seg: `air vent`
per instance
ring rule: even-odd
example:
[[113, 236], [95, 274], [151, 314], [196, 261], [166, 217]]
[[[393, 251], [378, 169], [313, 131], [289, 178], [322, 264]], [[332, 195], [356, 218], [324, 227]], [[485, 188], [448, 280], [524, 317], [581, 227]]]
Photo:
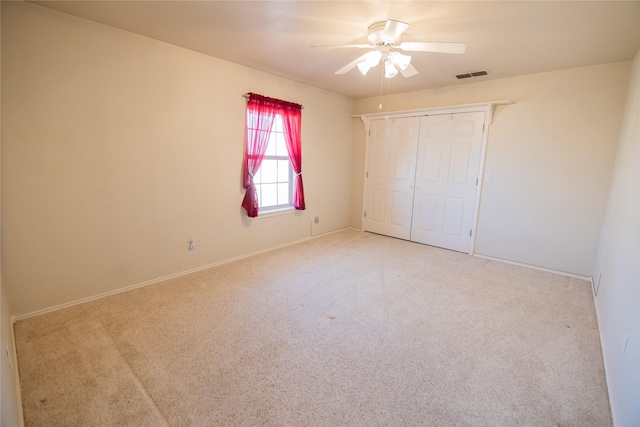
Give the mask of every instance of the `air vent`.
[[456, 78], [459, 79], [464, 79], [474, 77], [485, 76], [488, 74], [487, 71], [486, 71], [482, 70], [484, 71], [479, 71], [467, 73], [456, 75]]

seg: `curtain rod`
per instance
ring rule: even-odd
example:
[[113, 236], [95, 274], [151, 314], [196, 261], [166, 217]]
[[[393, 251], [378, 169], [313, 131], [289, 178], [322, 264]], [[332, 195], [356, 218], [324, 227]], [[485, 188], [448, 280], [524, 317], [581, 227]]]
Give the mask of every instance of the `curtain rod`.
[[[246, 93], [241, 96], [247, 99], [250, 97], [250, 93]], [[300, 108], [303, 109], [304, 109], [304, 106], [301, 105]], [[284, 102], [288, 102], [290, 101], [286, 101]]]

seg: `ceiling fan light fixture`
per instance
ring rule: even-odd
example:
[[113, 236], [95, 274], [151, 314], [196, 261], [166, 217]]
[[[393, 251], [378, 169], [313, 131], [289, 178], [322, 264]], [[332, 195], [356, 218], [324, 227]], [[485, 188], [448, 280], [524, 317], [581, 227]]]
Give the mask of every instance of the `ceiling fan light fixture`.
[[362, 75], [366, 75], [368, 71], [372, 68], [370, 64], [369, 65], [366, 61], [358, 64], [357, 65], [358, 69], [361, 73]]
[[405, 55], [398, 52], [392, 52], [389, 54], [389, 58], [393, 63], [396, 67], [403, 71], [407, 69], [409, 65], [411, 60], [411, 56], [409, 55]]
[[369, 70], [374, 67], [377, 66], [382, 56], [382, 53], [378, 51], [371, 51], [363, 56], [363, 61], [357, 64], [359, 71], [365, 76]]
[[386, 59], [385, 62], [385, 78], [392, 78], [396, 76], [398, 72], [398, 70], [390, 59]]

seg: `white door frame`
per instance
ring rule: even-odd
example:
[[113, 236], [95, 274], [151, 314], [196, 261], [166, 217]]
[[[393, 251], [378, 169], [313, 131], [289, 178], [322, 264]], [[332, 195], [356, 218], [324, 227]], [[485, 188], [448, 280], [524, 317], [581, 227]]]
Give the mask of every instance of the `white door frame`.
[[[489, 128], [492, 123], [494, 110], [497, 105], [508, 105], [512, 103], [511, 101], [494, 101], [484, 103], [459, 105], [455, 106], [429, 108], [380, 113], [365, 114], [353, 116], [358, 117], [362, 120], [367, 138], [365, 154], [365, 161], [364, 182], [366, 187], [367, 183], [366, 176], [368, 166], [367, 161], [369, 154], [369, 143], [368, 139], [371, 120], [375, 119], [386, 118], [390, 119], [395, 118], [436, 115], [461, 113], [472, 112], [485, 112], [485, 119], [483, 128], [479, 169], [477, 178], [478, 182], [478, 190], [476, 194], [476, 200], [473, 218], [472, 237], [469, 249], [467, 253], [472, 256], [475, 251], [477, 231], [481, 198], [483, 187], [487, 144]], [[362, 213], [367, 205], [367, 192], [363, 190], [363, 198]]]

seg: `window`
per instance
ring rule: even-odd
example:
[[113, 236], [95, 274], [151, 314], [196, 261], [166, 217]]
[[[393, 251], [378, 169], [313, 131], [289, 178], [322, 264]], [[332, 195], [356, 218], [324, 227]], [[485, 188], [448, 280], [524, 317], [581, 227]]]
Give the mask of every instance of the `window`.
[[257, 217], [259, 210], [273, 210], [291, 207], [301, 211], [305, 209], [304, 195], [302, 179], [301, 132], [301, 105], [262, 96], [251, 93], [246, 96], [248, 100], [247, 105], [243, 186], [246, 191], [242, 204], [249, 217]]
[[258, 206], [263, 211], [275, 210], [292, 207], [293, 173], [286, 144], [283, 128], [282, 117], [276, 114], [269, 136], [268, 145], [264, 156], [260, 166], [257, 172], [254, 176], [254, 182], [256, 189], [258, 200]]

